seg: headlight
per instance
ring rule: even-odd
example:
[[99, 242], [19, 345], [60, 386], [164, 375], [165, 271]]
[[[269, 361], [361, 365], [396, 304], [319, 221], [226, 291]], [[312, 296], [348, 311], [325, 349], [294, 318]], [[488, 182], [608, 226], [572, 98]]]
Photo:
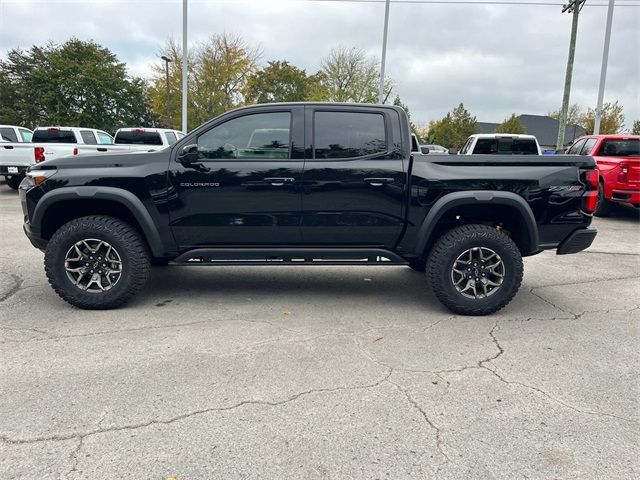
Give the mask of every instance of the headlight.
[[35, 170], [30, 170], [26, 172], [26, 177], [35, 185], [39, 185], [45, 182], [49, 178], [53, 176], [58, 171], [54, 169], [37, 169]]

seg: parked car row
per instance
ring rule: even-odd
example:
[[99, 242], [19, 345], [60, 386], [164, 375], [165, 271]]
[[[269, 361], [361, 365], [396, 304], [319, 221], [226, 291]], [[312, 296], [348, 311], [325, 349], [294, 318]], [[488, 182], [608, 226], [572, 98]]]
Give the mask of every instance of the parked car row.
[[0, 125], [0, 176], [4, 176], [8, 185], [13, 189], [17, 189], [28, 167], [46, 160], [68, 156], [78, 156], [90, 154], [136, 151], [154, 151], [176, 143], [185, 134], [176, 130], [152, 128], [124, 128], [117, 131], [114, 137], [101, 130], [77, 127], [39, 127], [32, 131], [23, 127], [4, 125]]

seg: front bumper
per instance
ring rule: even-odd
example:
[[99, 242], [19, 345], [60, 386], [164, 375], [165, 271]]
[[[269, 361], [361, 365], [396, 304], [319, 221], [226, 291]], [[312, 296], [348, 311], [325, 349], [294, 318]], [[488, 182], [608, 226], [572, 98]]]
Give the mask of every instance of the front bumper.
[[597, 230], [593, 228], [583, 228], [576, 230], [567, 237], [558, 247], [556, 253], [560, 255], [577, 253], [590, 247], [594, 240], [597, 234]]
[[40, 236], [40, 232], [34, 229], [31, 225], [28, 220], [23, 223], [23, 228], [26, 235], [34, 247], [44, 251], [47, 245], [48, 241], [44, 239]]

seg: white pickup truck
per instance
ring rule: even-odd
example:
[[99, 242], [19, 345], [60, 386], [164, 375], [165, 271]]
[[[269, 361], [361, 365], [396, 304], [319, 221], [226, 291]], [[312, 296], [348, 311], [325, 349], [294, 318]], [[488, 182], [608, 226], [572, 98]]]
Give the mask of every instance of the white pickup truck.
[[[116, 141], [106, 132], [94, 129], [73, 127], [38, 127], [33, 132], [33, 136], [30, 143], [18, 142], [0, 142], [0, 175], [4, 175], [8, 185], [12, 188], [17, 189], [24, 176], [26, 169], [31, 165], [55, 158], [66, 156], [76, 156], [100, 153], [121, 153], [125, 151], [152, 151], [164, 148], [173, 143], [183, 136], [182, 132], [162, 129], [120, 129], [116, 135]], [[159, 139], [152, 138], [148, 141], [142, 141], [138, 133], [150, 132], [154, 136], [156, 131], [162, 132], [157, 134]], [[127, 138], [126, 132], [135, 132], [131, 139]]]
[[469, 136], [465, 143], [458, 153], [458, 155], [486, 154], [501, 155], [541, 155], [542, 153], [536, 137], [532, 135], [516, 134], [476, 134]]

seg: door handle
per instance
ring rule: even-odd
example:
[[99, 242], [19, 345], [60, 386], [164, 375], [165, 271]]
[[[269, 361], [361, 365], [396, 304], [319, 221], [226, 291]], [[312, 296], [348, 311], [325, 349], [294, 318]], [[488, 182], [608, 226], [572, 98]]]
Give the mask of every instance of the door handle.
[[105, 147], [99, 147], [98, 146], [97, 151], [103, 152], [107, 152], [109, 150]]
[[372, 186], [377, 187], [382, 186], [385, 184], [389, 184], [394, 182], [394, 178], [364, 178], [364, 182], [367, 183]]
[[263, 179], [266, 183], [270, 183], [273, 186], [282, 186], [286, 183], [292, 183], [296, 180], [295, 179], [290, 177], [268, 177]]
[[10, 146], [6, 146], [5, 144], [4, 148], [7, 149], [12, 149], [15, 147], [8, 145]]

